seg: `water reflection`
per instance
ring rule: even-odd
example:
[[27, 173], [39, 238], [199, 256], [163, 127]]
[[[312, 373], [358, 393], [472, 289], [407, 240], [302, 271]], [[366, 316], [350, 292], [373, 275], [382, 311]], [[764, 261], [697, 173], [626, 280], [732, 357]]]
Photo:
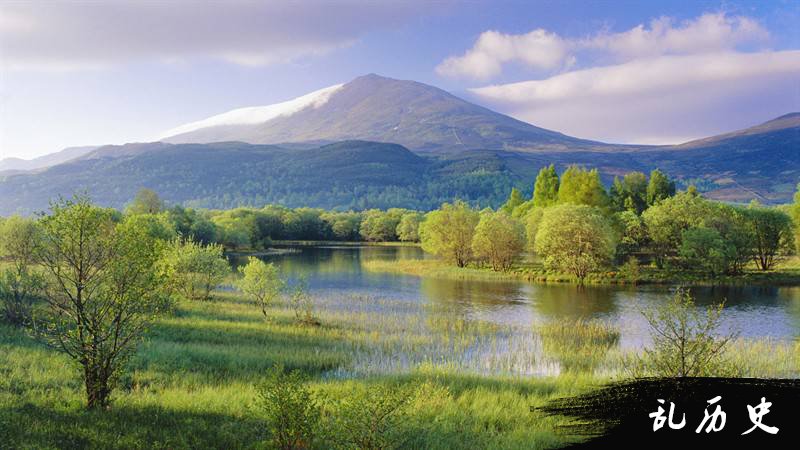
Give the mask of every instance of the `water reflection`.
[[[273, 262], [289, 277], [305, 276], [311, 289], [333, 296], [366, 295], [390, 302], [414, 302], [423, 304], [426, 314], [439, 316], [430, 322], [446, 327], [456, 326], [463, 321], [477, 321], [516, 326], [531, 331], [536, 325], [552, 321], [600, 318], [611, 323], [621, 331], [620, 344], [623, 348], [640, 346], [648, 341], [649, 330], [640, 313], [641, 309], [663, 301], [671, 294], [671, 288], [650, 286], [635, 288], [615, 286], [589, 286], [582, 288], [570, 285], [539, 285], [522, 282], [503, 282], [472, 280], [452, 280], [369, 272], [363, 269], [362, 263], [371, 260], [418, 259], [426, 257], [420, 248], [412, 247], [363, 247], [328, 246], [324, 247], [303, 247], [294, 253], [262, 256], [265, 260]], [[790, 340], [800, 338], [800, 287], [701, 287], [692, 289], [699, 308], [725, 300], [723, 328], [739, 331], [742, 337], [767, 337]], [[246, 258], [232, 258], [232, 264], [241, 264]]]

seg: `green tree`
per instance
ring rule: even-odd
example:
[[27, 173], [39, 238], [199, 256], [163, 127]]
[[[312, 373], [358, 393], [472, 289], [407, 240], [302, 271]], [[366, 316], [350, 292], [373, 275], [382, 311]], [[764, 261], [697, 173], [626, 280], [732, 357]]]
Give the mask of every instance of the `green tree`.
[[397, 241], [397, 236], [396, 231], [402, 216], [406, 211], [394, 208], [387, 211], [383, 211], [375, 209], [369, 210], [363, 213], [363, 217], [360, 228], [360, 234], [364, 240], [375, 242], [380, 242]]
[[142, 188], [137, 193], [130, 205], [126, 209], [126, 214], [159, 214], [164, 208], [164, 203], [155, 191], [146, 188]]
[[280, 295], [285, 283], [280, 277], [277, 268], [271, 263], [266, 263], [259, 259], [252, 256], [248, 258], [248, 263], [238, 269], [241, 276], [237, 282], [237, 287], [260, 308], [265, 319], [269, 319], [268, 309], [272, 304]]
[[631, 211], [637, 214], [641, 214], [647, 208], [647, 193], [648, 181], [646, 175], [640, 172], [630, 172], [620, 179], [616, 176], [610, 190], [610, 200], [615, 210], [620, 211]]
[[625, 257], [639, 252], [646, 248], [649, 242], [648, 232], [643, 218], [633, 211], [625, 210], [615, 215], [616, 221], [620, 229], [620, 240], [618, 248], [618, 256]]
[[3, 311], [3, 316], [6, 322], [18, 326], [25, 325], [30, 321], [34, 298], [40, 294], [43, 287], [43, 277], [34, 269], [35, 261], [35, 252], [40, 240], [39, 228], [35, 221], [18, 216], [13, 216], [0, 222], [0, 256], [6, 259], [9, 263], [0, 272], [0, 301]]
[[675, 195], [676, 190], [674, 181], [670, 180], [665, 174], [658, 169], [656, 169], [651, 172], [649, 182], [647, 186], [646, 195], [647, 206], [651, 206], [657, 204], [658, 202]]
[[559, 178], [554, 165], [540, 169], [535, 182], [533, 197], [533, 203], [535, 207], [543, 208], [556, 204], [558, 200], [559, 184]]
[[177, 232], [167, 212], [155, 214], [145, 213], [125, 216], [123, 221], [133, 227], [143, 229], [151, 238], [167, 241], [177, 238]]
[[357, 241], [361, 237], [359, 232], [362, 218], [360, 213], [351, 212], [327, 212], [321, 215], [322, 219], [329, 224], [335, 240], [346, 241]]
[[256, 404], [262, 415], [274, 447], [283, 450], [289, 450], [313, 448], [316, 440], [322, 415], [322, 403], [306, 385], [306, 380], [299, 371], [285, 373], [283, 366], [277, 365], [270, 370], [265, 378], [257, 387], [257, 393]]
[[792, 222], [790, 217], [783, 212], [773, 208], [766, 208], [753, 204], [746, 211], [746, 217], [754, 240], [753, 245], [754, 262], [763, 271], [770, 270], [782, 253], [787, 252], [794, 246], [792, 231]]
[[652, 347], [646, 348], [639, 362], [650, 375], [666, 377], [724, 376], [722, 355], [724, 350], [735, 337], [734, 333], [723, 335], [719, 333], [723, 304], [708, 307], [704, 312], [696, 306], [689, 291], [678, 288], [670, 301], [660, 302], [654, 307], [641, 312], [651, 328]]
[[794, 196], [794, 202], [790, 210], [791, 216], [793, 220], [794, 228], [795, 243], [797, 248], [797, 252], [800, 253], [800, 183], [798, 183], [796, 192]]
[[229, 263], [224, 259], [222, 246], [214, 244], [205, 246], [193, 241], [187, 241], [173, 240], [167, 247], [159, 263], [159, 269], [171, 291], [188, 300], [206, 300], [210, 299], [212, 291], [223, 281], [230, 271]]
[[128, 224], [115, 225], [112, 219], [112, 211], [94, 206], [85, 197], [51, 204], [51, 213], [40, 220], [41, 242], [37, 249], [37, 259], [48, 277], [47, 287], [43, 296], [47, 305], [45, 320], [36, 325], [36, 331], [50, 344], [72, 358], [81, 366], [89, 408], [106, 408], [110, 402], [110, 396], [128, 358], [153, 319], [167, 304], [162, 288], [163, 281], [154, 268], [161, 249], [159, 243], [148, 234], [145, 229]]
[[659, 267], [663, 267], [665, 261], [668, 256], [676, 254], [681, 243], [684, 231], [690, 227], [702, 225], [702, 221], [711, 214], [712, 207], [710, 203], [701, 197], [694, 191], [687, 191], [662, 200], [649, 208], [642, 215], [652, 243], [654, 256]]
[[504, 205], [502, 205], [500, 209], [504, 212], [510, 215], [513, 213], [514, 209], [521, 205], [525, 200], [520, 190], [516, 188], [512, 188], [511, 194]]
[[734, 251], [729, 243], [725, 242], [718, 231], [710, 228], [702, 227], [692, 227], [682, 232], [682, 240], [678, 253], [687, 268], [695, 268], [713, 275], [718, 275], [726, 272], [731, 258]]
[[525, 225], [526, 247], [529, 252], [535, 253], [535, 246], [536, 238], [545, 208], [540, 208], [536, 207], [529, 211], [525, 217]]
[[423, 214], [416, 212], [408, 212], [403, 215], [396, 229], [396, 233], [400, 241], [409, 242], [419, 242], [419, 226], [424, 218]]
[[605, 208], [609, 206], [609, 201], [608, 196], [602, 183], [597, 169], [587, 170], [577, 166], [571, 166], [562, 174], [558, 194], [558, 204], [565, 204], [586, 205], [601, 208]]
[[510, 269], [515, 259], [523, 250], [525, 243], [525, 228], [518, 221], [502, 210], [495, 212], [488, 210], [481, 213], [480, 218], [475, 230], [472, 242], [472, 250], [475, 257], [479, 259], [488, 261], [494, 271], [506, 271]]
[[565, 204], [550, 208], [545, 211], [537, 232], [535, 244], [536, 253], [543, 257], [545, 265], [550, 269], [558, 270], [572, 274], [582, 282], [588, 274], [608, 263], [615, 253], [615, 235], [608, 221], [598, 209], [584, 205]]
[[452, 204], [445, 203], [438, 209], [428, 213], [419, 228], [420, 239], [423, 250], [438, 256], [461, 267], [465, 267], [472, 257], [472, 240], [476, 226], [480, 218], [478, 212], [462, 201], [457, 201]]

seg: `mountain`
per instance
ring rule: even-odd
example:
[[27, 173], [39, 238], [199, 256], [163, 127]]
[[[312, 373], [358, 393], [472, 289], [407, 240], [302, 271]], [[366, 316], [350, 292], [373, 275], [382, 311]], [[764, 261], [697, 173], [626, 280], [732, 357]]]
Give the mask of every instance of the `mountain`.
[[164, 133], [160, 140], [172, 143], [205, 143], [221, 141], [239, 141], [256, 144], [277, 144], [313, 141], [324, 142], [351, 140], [362, 140], [397, 143], [415, 151], [433, 151], [440, 152], [485, 149], [515, 151], [536, 151], [601, 150], [631, 148], [636, 147], [616, 146], [575, 138], [526, 123], [468, 102], [440, 89], [419, 82], [398, 80], [369, 74], [342, 85], [332, 86], [283, 103], [259, 107], [241, 108], [213, 117], [181, 126]]
[[766, 203], [788, 202], [800, 179], [800, 112], [787, 114], [754, 127], [688, 142], [680, 145], [656, 149], [638, 154], [636, 159], [646, 165], [659, 167], [675, 176], [685, 184], [695, 183], [709, 196], [724, 201], [748, 201], [753, 198]]
[[57, 152], [49, 154], [29, 160], [18, 158], [5, 158], [0, 161], [0, 173], [10, 171], [27, 171], [39, 169], [59, 164], [84, 155], [97, 148], [96, 146], [83, 146], [79, 147], [69, 147]]
[[693, 183], [709, 198], [741, 202], [758, 199], [764, 203], [788, 202], [800, 177], [800, 114], [794, 113], [751, 128], [670, 147], [659, 147], [633, 152], [586, 150], [560, 150], [548, 151], [468, 150], [440, 153], [414, 152], [398, 144], [351, 140], [324, 145], [298, 144], [289, 146], [261, 145], [238, 142], [219, 142], [208, 144], [141, 143], [101, 147], [67, 162], [30, 173], [0, 175], [0, 214], [29, 213], [45, 209], [52, 198], [86, 190], [97, 203], [120, 208], [130, 201], [141, 186], [153, 189], [169, 202], [198, 207], [227, 208], [243, 205], [259, 206], [270, 203], [343, 209], [404, 207], [428, 210], [457, 197], [481, 206], [499, 206], [513, 186], [530, 195], [537, 170], [552, 163], [562, 172], [570, 163], [598, 168], [605, 183], [626, 172], [662, 169], [683, 187]]

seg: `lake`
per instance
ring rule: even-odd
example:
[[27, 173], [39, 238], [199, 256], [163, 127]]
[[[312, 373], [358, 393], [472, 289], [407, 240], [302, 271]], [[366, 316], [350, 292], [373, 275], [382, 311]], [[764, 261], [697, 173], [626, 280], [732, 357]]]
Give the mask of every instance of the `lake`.
[[[420, 259], [429, 257], [418, 247], [362, 246], [293, 247], [294, 253], [264, 256], [264, 260], [275, 263], [284, 275], [292, 279], [305, 278], [310, 291], [321, 301], [320, 307], [337, 310], [345, 314], [360, 314], [366, 311], [381, 315], [390, 315], [398, 322], [413, 326], [433, 320], [445, 327], [494, 324], [500, 326], [490, 340], [474, 343], [459, 350], [448, 348], [449, 355], [466, 364], [479, 353], [513, 351], [512, 347], [532, 346], [530, 334], [536, 324], [564, 319], [593, 318], [604, 320], [616, 326], [620, 333], [619, 347], [624, 350], [638, 348], [649, 343], [649, 330], [640, 310], [670, 297], [671, 288], [663, 286], [604, 286], [546, 285], [517, 281], [451, 280], [371, 272], [361, 267], [363, 262], [371, 260]], [[793, 341], [800, 338], [800, 287], [700, 287], [692, 289], [698, 308], [725, 300], [723, 327], [725, 331], [736, 330], [742, 338], [769, 338], [780, 341]], [[520, 368], [510, 362], [503, 365], [513, 372], [549, 372], [545, 366]], [[443, 349], [429, 348], [430, 358]], [[233, 259], [234, 264], [243, 263], [244, 256]], [[410, 360], [403, 363], [412, 366], [415, 362]]]

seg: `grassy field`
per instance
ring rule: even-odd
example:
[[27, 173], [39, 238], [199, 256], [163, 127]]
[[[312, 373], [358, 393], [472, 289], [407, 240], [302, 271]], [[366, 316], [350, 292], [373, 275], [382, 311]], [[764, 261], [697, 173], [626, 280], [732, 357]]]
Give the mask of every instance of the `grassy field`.
[[[585, 284], [668, 284], [701, 285], [800, 285], [800, 257], [794, 257], [780, 262], [774, 270], [763, 272], [750, 266], [742, 275], [732, 276], [721, 276], [710, 278], [705, 274], [641, 266], [639, 277], [635, 280], [616, 270], [609, 270], [590, 274], [585, 280]], [[495, 272], [489, 267], [474, 265], [460, 268], [435, 259], [423, 260], [375, 260], [364, 262], [362, 266], [371, 271], [450, 279], [519, 280], [540, 283], [578, 283], [577, 278], [571, 275], [549, 272], [538, 262], [529, 262], [518, 264], [506, 272]]]
[[[330, 400], [324, 411], [323, 423], [338, 417], [337, 402], [364, 394], [377, 386], [411, 386], [422, 390], [408, 405], [400, 432], [407, 437], [406, 448], [554, 448], [580, 439], [559, 428], [569, 421], [530, 410], [553, 399], [576, 395], [623, 376], [626, 357], [618, 348], [618, 330], [601, 322], [551, 323], [532, 329], [516, 329], [439, 313], [424, 304], [360, 296], [314, 297], [315, 313], [322, 326], [307, 326], [296, 323], [292, 311], [280, 303], [271, 309], [271, 319], [265, 322], [259, 310], [232, 291], [221, 291], [212, 301], [179, 303], [174, 313], [155, 322], [119, 383], [110, 411], [86, 411], [78, 368], [64, 355], [45, 347], [20, 330], [0, 324], [0, 441], [2, 448], [268, 448], [269, 435], [255, 402], [257, 384], [276, 362], [307, 375], [312, 391]], [[742, 376], [791, 377], [800, 370], [800, 342], [738, 341], [727, 352]], [[322, 436], [315, 446], [330, 449], [329, 437]], [[553, 369], [542, 376], [541, 367]]]
[[[312, 389], [333, 399], [344, 398], [376, 384], [428, 386], [430, 392], [411, 403], [405, 432], [412, 439], [406, 446], [417, 448], [511, 448], [556, 447], [576, 439], [555, 431], [560, 420], [530, 412], [530, 407], [540, 405], [552, 398], [573, 395], [605, 381], [592, 376], [567, 374], [556, 377], [487, 376], [460, 369], [457, 350], [493, 330], [469, 329], [466, 325], [429, 323], [424, 326], [434, 330], [453, 329], [451, 333], [433, 333], [428, 336], [418, 330], [404, 330], [401, 322], [387, 319], [377, 327], [369, 308], [344, 306], [320, 301], [317, 312], [323, 326], [312, 327], [295, 324], [289, 310], [276, 306], [273, 320], [265, 322], [256, 308], [231, 293], [218, 295], [214, 301], [180, 304], [175, 314], [156, 323], [130, 364], [130, 371], [121, 379], [110, 411], [86, 412], [78, 369], [67, 357], [43, 346], [21, 331], [0, 324], [0, 443], [7, 448], [263, 448], [267, 436], [254, 404], [255, 385], [274, 363], [283, 363], [287, 369], [297, 369], [310, 377]], [[398, 356], [391, 351], [405, 348], [431, 355], [430, 362], [413, 363], [416, 367], [400, 375], [380, 361]]]

